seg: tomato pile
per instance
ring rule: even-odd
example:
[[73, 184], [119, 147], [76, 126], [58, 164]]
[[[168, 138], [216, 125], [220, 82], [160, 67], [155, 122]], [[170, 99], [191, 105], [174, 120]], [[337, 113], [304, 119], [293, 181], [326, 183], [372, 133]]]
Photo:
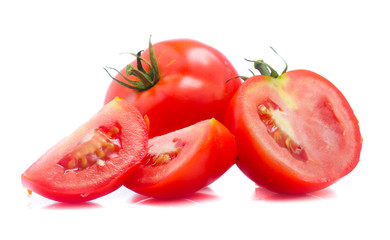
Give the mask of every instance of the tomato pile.
[[112, 79], [105, 98], [105, 104], [98, 113], [72, 133], [51, 148], [22, 174], [22, 184], [29, 190], [56, 201], [76, 203], [93, 200], [124, 186], [137, 193], [155, 198], [168, 199], [185, 197], [207, 186], [216, 180], [235, 164], [253, 182], [272, 191], [285, 194], [302, 194], [322, 189], [332, 184], [353, 170], [359, 162], [362, 140], [357, 119], [344, 96], [331, 82], [316, 73], [306, 70], [287, 71], [287, 66], [281, 75], [262, 60], [254, 61], [254, 67], [261, 73], [248, 78], [240, 76], [227, 58], [217, 50], [200, 42], [188, 39], [175, 39], [152, 44], [149, 40], [149, 48], [134, 55], [136, 59], [120, 71], [113, 68], [105, 69]]

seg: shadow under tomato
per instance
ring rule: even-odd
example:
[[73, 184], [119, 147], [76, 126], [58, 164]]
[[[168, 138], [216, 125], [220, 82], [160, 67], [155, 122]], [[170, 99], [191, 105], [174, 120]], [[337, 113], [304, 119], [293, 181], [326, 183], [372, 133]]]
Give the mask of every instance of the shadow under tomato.
[[170, 206], [168, 207], [182, 206], [198, 204], [211, 201], [218, 200], [219, 198], [214, 192], [211, 188], [207, 187], [206, 188], [199, 190], [199, 191], [182, 198], [172, 199], [158, 199], [138, 194], [129, 201], [132, 204], [138, 204], [154, 206]]
[[42, 209], [57, 209], [61, 210], [76, 209], [88, 209], [101, 208], [103, 207], [99, 204], [91, 202], [75, 203], [70, 203], [56, 202], [45, 207]]
[[335, 192], [332, 189], [328, 188], [314, 192], [309, 193], [305, 194], [294, 195], [282, 194], [276, 193], [261, 187], [257, 187], [254, 192], [253, 197], [254, 200], [271, 201], [308, 201], [326, 199], [332, 198], [336, 196]]

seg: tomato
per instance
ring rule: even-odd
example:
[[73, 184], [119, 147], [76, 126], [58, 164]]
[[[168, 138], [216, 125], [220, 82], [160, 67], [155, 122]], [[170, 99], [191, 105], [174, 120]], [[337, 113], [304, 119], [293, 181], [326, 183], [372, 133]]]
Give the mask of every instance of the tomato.
[[187, 39], [177, 39], [160, 42], [153, 45], [149, 42], [149, 49], [136, 55], [138, 58], [117, 74], [108, 89], [105, 99], [105, 103], [117, 96], [127, 100], [139, 109], [142, 115], [148, 115], [151, 123], [150, 136], [152, 137], [160, 135], [192, 125], [199, 121], [212, 118], [222, 121], [229, 101], [242, 82], [238, 78], [225, 83], [228, 79], [237, 76], [237, 72], [227, 58], [219, 51], [198, 41]]
[[279, 193], [300, 194], [318, 190], [327, 187], [353, 170], [358, 163], [362, 144], [362, 139], [357, 120], [349, 104], [343, 95], [333, 84], [323, 77], [313, 72], [306, 70], [297, 70], [286, 72], [287, 66], [283, 74], [279, 75], [268, 65], [260, 60], [255, 62], [256, 69], [263, 70], [263, 75], [253, 76], [245, 81], [232, 99], [227, 111], [224, 124], [235, 134], [238, 146], [239, 158], [237, 165], [249, 178], [259, 185]]
[[22, 175], [22, 184], [28, 189], [53, 200], [65, 202], [82, 202], [91, 200], [109, 193], [121, 186], [123, 181], [140, 162], [147, 152], [148, 135], [146, 125], [138, 110], [124, 100], [116, 98], [104, 106], [98, 113], [69, 136], [65, 138], [55, 145], [25, 171]]
[[235, 138], [225, 126], [215, 119], [204, 120], [190, 126], [161, 136], [155, 137], [149, 140], [149, 152], [137, 169], [128, 177], [124, 184], [128, 188], [138, 193], [157, 198], [177, 198], [186, 196], [203, 188], [215, 181], [235, 163], [237, 152]]

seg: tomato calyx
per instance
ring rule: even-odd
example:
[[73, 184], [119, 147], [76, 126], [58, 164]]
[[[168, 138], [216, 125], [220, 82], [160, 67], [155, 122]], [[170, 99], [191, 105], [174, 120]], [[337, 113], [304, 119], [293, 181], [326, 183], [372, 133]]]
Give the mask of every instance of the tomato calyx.
[[[278, 74], [276, 70], [262, 60], [255, 60], [257, 61], [245, 59], [246, 61], [255, 63], [254, 64], [254, 68], [260, 72], [262, 74], [260, 75], [265, 75], [270, 76], [274, 78], [277, 78], [287, 72], [288, 66], [287, 62], [271, 47], [270, 47], [274, 53], [278, 55], [283, 61], [285, 63], [285, 67], [282, 73], [280, 74]], [[253, 72], [252, 73], [253, 75]]]
[[[285, 64], [285, 67], [282, 73], [280, 74], [278, 74], [278, 72], [263, 60], [251, 60], [244, 58], [246, 61], [254, 63], [254, 68], [260, 72], [260, 75], [264, 75], [274, 77], [272, 78], [277, 78], [287, 72], [288, 66], [287, 62], [271, 47], [270, 47], [273, 51], [276, 54], [282, 59]], [[250, 77], [239, 75], [240, 76], [236, 76], [229, 79], [224, 83], [226, 83], [231, 80], [236, 78], [240, 78], [244, 80], [245, 81]], [[254, 77], [256, 75], [253, 71], [249, 69], [249, 70], [252, 74]]]
[[[143, 50], [139, 51], [137, 54], [129, 53], [137, 58], [137, 65], [136, 67], [131, 64], [127, 65], [125, 70], [126, 76], [116, 69], [111, 67], [104, 68], [104, 69], [114, 81], [123, 86], [128, 88], [133, 89], [139, 92], [145, 91], [151, 88], [157, 84], [160, 79], [160, 75], [156, 58], [151, 41], [151, 36], [149, 42], [149, 50], [150, 62], [143, 58], [141, 54]], [[112, 76], [106, 68], [113, 70], [119, 74], [126, 82], [120, 80]], [[142, 62], [146, 63], [149, 67], [149, 71], [145, 70], [143, 66]], [[131, 80], [128, 76], [134, 76], [139, 80], [137, 81]]]

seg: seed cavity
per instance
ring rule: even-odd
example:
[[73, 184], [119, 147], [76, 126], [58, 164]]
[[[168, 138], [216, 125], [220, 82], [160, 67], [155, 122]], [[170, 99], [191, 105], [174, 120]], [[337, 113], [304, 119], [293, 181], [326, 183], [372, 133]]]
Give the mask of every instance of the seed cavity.
[[100, 167], [104, 167], [106, 165], [106, 161], [108, 161], [112, 158], [117, 156], [119, 151], [121, 148], [120, 136], [121, 134], [119, 123], [115, 125], [110, 127], [100, 127], [91, 131], [91, 134], [87, 135], [79, 144], [73, 153], [69, 154], [59, 161], [58, 164], [63, 167], [65, 171], [77, 171], [86, 169], [96, 164]]
[[285, 122], [280, 116], [282, 116], [285, 114], [281, 108], [275, 103], [271, 99], [266, 99], [263, 103], [258, 106], [257, 111], [260, 119], [266, 127], [267, 131], [273, 138], [277, 144], [281, 147], [286, 149], [295, 159], [300, 160], [306, 162], [308, 158], [303, 146], [297, 143], [293, 140], [291, 130]]
[[[145, 166], [151, 166], [151, 167], [164, 165], [167, 164], [178, 156], [185, 144], [184, 143], [181, 139], [177, 138], [173, 138], [172, 141], [168, 142], [165, 146], [161, 146], [154, 148], [154, 146], [151, 146], [149, 152], [145, 158], [143, 159], [142, 164]], [[164, 149], [164, 152], [158, 152], [156, 151], [163, 149]]]

